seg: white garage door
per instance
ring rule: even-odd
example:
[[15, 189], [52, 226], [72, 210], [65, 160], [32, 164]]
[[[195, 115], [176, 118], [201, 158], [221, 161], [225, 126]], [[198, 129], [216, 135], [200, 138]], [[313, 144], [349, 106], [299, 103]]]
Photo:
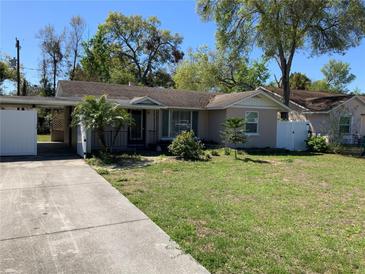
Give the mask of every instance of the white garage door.
[[0, 110], [0, 156], [27, 155], [37, 155], [37, 112], [32, 110], [28, 111], [10, 110]]

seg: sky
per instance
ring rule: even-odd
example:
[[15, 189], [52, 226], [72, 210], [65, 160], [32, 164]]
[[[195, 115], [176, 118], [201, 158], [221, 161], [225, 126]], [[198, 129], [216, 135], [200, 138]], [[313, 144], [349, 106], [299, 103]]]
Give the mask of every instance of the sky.
[[[99, 1], [15, 1], [8, 1], [0, 0], [0, 52], [12, 57], [16, 57], [15, 36], [19, 38], [21, 46], [20, 59], [27, 79], [36, 85], [39, 81], [39, 72], [37, 71], [40, 59], [40, 47], [36, 35], [42, 27], [48, 24], [52, 24], [59, 33], [68, 25], [72, 16], [79, 15], [84, 18], [87, 24], [87, 29], [85, 33], [85, 39], [92, 37], [95, 33], [99, 24], [104, 22], [109, 12], [117, 11], [126, 15], [157, 16], [161, 22], [161, 27], [175, 33], [179, 33], [184, 39], [182, 46], [183, 51], [205, 44], [214, 49], [215, 43], [215, 31], [216, 27], [213, 22], [203, 22], [198, 15], [195, 8], [196, 2], [188, 0], [170, 0], [158, 1], [154, 0], [144, 1], [135, 0], [125, 1], [113, 1], [109, 0]], [[365, 39], [359, 47], [350, 49], [345, 55], [326, 55], [311, 57], [305, 52], [298, 52], [294, 59], [292, 72], [300, 72], [304, 73], [313, 80], [322, 79], [321, 67], [331, 59], [341, 60], [350, 63], [351, 71], [357, 78], [349, 85], [350, 91], [356, 88], [365, 93]], [[277, 65], [274, 61], [270, 61], [268, 65], [272, 81], [274, 75], [279, 76], [280, 72]], [[252, 59], [260, 58], [262, 51], [254, 49], [251, 54]]]

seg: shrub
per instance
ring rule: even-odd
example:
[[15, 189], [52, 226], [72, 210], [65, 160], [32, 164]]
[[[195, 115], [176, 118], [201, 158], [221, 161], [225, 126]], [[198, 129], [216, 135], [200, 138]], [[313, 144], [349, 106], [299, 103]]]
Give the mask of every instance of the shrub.
[[204, 149], [204, 145], [195, 137], [193, 132], [191, 131], [183, 131], [182, 133], [177, 136], [174, 140], [168, 147], [169, 152], [173, 155], [176, 156], [181, 159], [188, 160], [204, 160], [204, 156], [205, 156], [203, 149]]
[[212, 156], [220, 156], [220, 155], [218, 151], [219, 150], [212, 150], [211, 153]]
[[225, 147], [224, 150], [224, 154], [228, 156], [229, 155], [231, 154], [230, 148], [229, 147]]
[[328, 150], [328, 146], [326, 138], [323, 136], [311, 136], [307, 141], [307, 145], [309, 150], [313, 152], [321, 152], [321, 153], [329, 151]]
[[343, 153], [343, 149], [344, 150], [342, 145], [334, 142], [335, 143], [330, 143], [328, 147], [328, 151], [335, 154], [339, 154]]

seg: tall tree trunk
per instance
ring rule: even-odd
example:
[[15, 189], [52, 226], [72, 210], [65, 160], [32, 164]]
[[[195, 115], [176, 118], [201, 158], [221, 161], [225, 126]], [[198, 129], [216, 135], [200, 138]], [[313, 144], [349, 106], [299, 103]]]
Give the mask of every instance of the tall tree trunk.
[[56, 91], [56, 84], [57, 68], [57, 62], [54, 58], [53, 63], [53, 90], [55, 94]]
[[72, 70], [70, 77], [70, 80], [74, 80], [76, 66], [77, 56], [77, 51], [74, 51], [73, 65]]
[[[282, 68], [282, 80], [283, 94], [284, 104], [287, 106], [289, 106], [290, 98], [290, 93], [289, 74], [289, 69], [287, 65], [288, 64], [284, 64]], [[281, 112], [281, 118], [284, 120], [288, 120], [288, 112]]]
[[105, 140], [104, 131], [103, 129], [97, 129], [96, 132], [99, 140], [102, 147], [102, 149], [105, 153], [107, 150], [107, 148]]

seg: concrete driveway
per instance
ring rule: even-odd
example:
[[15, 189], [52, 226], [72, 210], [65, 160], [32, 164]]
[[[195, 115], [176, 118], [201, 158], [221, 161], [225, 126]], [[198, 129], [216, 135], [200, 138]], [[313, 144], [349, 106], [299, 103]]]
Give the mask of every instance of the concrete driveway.
[[207, 270], [197, 263], [192, 257], [181, 252], [178, 247], [160, 228], [116, 190], [81, 159], [72, 159], [56, 160], [52, 159], [32, 160], [0, 163], [0, 272], [39, 273], [207, 273]]

